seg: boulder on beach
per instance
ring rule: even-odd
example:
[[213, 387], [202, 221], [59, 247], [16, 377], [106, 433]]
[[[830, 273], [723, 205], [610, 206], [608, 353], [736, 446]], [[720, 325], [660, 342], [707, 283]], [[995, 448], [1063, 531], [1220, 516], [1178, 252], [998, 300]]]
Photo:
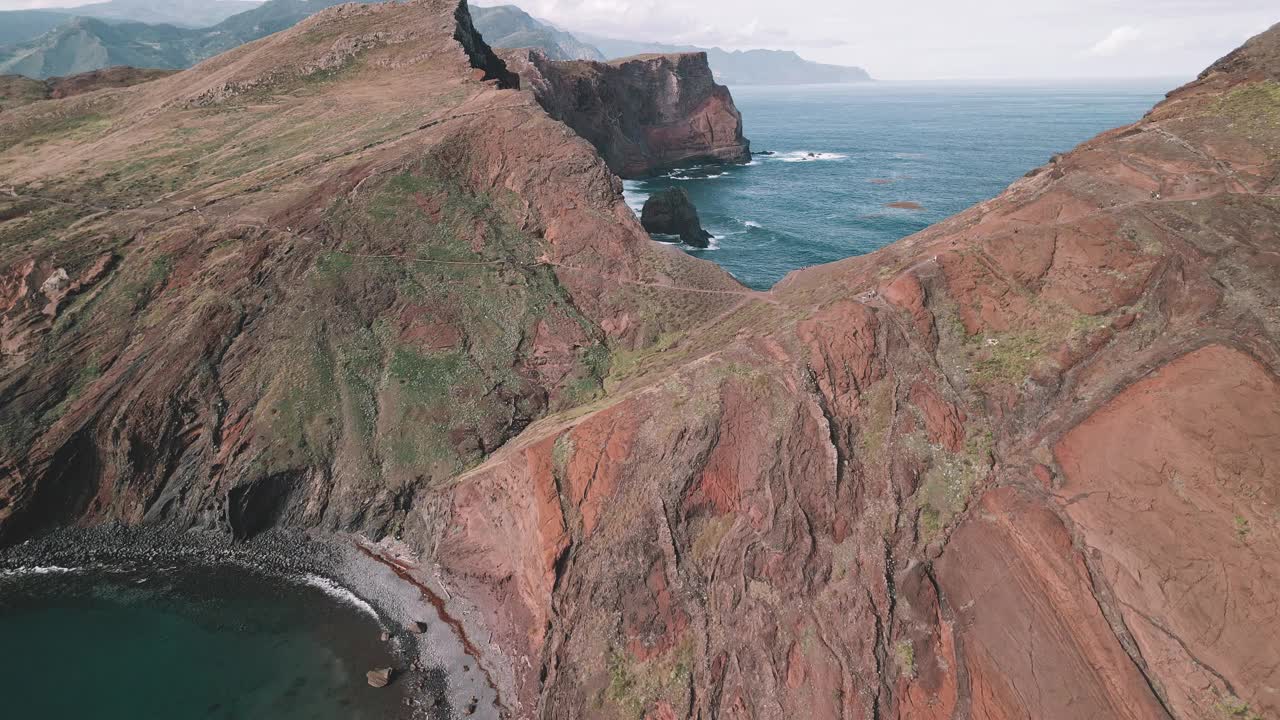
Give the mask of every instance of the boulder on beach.
[[708, 242], [713, 236], [702, 228], [697, 211], [685, 190], [678, 188], [672, 188], [655, 193], [647, 199], [642, 209], [641, 220], [643, 227], [650, 233], [678, 235], [684, 243], [694, 247], [703, 248], [708, 247]]
[[378, 688], [386, 687], [390, 683], [392, 672], [392, 668], [381, 668], [368, 671], [366, 675], [368, 683], [371, 687]]
[[414, 634], [420, 635], [426, 633], [428, 629], [427, 623], [420, 621], [411, 621], [408, 625], [408, 629]]

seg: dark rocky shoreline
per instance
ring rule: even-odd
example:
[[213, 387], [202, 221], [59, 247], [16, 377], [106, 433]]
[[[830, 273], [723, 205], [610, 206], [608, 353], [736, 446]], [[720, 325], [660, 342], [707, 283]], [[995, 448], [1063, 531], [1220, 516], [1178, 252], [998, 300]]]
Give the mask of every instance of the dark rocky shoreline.
[[236, 541], [220, 533], [163, 526], [132, 527], [111, 525], [94, 528], [67, 528], [0, 550], [0, 582], [28, 572], [63, 570], [109, 575], [128, 573], [200, 572], [203, 568], [233, 568], [284, 583], [304, 582], [309, 578], [322, 578], [336, 602], [342, 602], [336, 594], [352, 593], [350, 603], [374, 612], [395, 658], [390, 691], [403, 695], [404, 714], [397, 717], [439, 720], [456, 717], [495, 717], [496, 699], [476, 689], [487, 685], [474, 658], [459, 660], [459, 654], [442, 647], [442, 638], [451, 632], [415, 587], [397, 577], [390, 567], [345, 537], [273, 529], [248, 541]]

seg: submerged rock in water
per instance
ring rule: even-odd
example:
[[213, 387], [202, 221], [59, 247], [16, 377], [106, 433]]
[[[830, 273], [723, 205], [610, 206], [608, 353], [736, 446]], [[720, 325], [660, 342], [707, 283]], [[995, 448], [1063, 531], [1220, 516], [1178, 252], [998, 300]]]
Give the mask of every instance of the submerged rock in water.
[[661, 191], [648, 198], [643, 207], [641, 221], [644, 228], [651, 233], [678, 235], [684, 243], [695, 247], [704, 248], [708, 247], [708, 242], [713, 236], [702, 228], [697, 211], [685, 190], [676, 188]]
[[368, 683], [371, 687], [378, 688], [386, 687], [390, 682], [392, 672], [392, 668], [382, 668], [368, 671], [366, 675]]

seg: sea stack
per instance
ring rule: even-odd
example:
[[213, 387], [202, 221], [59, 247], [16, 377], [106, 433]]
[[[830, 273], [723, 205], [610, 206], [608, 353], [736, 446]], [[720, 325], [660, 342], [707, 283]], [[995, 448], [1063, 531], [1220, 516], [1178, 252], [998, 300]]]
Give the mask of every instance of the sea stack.
[[708, 247], [708, 242], [713, 236], [702, 228], [696, 208], [684, 189], [672, 188], [658, 192], [647, 199], [643, 207], [641, 221], [645, 229], [650, 233], [678, 235], [685, 244], [700, 248]]

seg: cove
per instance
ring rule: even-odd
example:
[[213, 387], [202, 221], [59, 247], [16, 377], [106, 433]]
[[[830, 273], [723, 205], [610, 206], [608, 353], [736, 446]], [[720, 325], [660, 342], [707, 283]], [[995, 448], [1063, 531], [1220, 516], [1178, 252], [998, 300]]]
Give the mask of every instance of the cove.
[[[345, 539], [284, 534], [239, 544], [213, 534], [144, 529], [67, 530], [0, 552], [0, 633], [6, 651], [0, 654], [0, 691], [7, 717], [55, 720], [91, 717], [106, 720], [146, 718], [230, 720], [392, 720], [416, 718], [495, 717], [497, 696], [457, 629], [439, 614], [422, 589], [406, 581], [379, 557]], [[388, 687], [371, 687], [365, 673], [382, 667], [394, 670]]]
[[403, 715], [404, 684], [375, 690], [364, 679], [366, 669], [397, 664], [393, 651], [381, 642], [378, 620], [304, 582], [289, 582], [233, 567], [195, 567], [154, 572], [39, 568], [0, 579], [0, 635], [11, 650], [0, 655], [0, 680], [11, 717], [46, 718], [271, 718], [286, 719], [389, 718]]

